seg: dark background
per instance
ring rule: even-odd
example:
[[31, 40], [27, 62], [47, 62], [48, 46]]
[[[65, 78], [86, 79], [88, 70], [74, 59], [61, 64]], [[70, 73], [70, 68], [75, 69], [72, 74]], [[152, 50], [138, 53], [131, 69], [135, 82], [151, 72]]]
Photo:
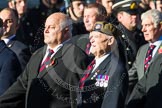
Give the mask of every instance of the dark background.
[[[28, 6], [30, 8], [31, 8], [39, 4], [39, 0], [27, 0]], [[7, 7], [7, 0], [0, 0], [0, 9], [2, 9], [6, 7]]]

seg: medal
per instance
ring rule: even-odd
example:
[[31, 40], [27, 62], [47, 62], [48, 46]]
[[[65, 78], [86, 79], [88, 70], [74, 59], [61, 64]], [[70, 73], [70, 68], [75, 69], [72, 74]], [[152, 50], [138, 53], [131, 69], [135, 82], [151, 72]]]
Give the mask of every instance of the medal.
[[107, 87], [108, 86], [109, 76], [107, 75], [98, 75], [96, 79], [96, 81], [95, 85], [101, 87]]
[[101, 75], [100, 82], [100, 87], [103, 87], [104, 85], [104, 75]]
[[106, 80], [104, 83], [104, 87], [107, 87], [108, 86], [108, 82]]
[[97, 86], [101, 85], [99, 84], [100, 82], [100, 75], [98, 75], [97, 79], [96, 77], [96, 81], [95, 85]]
[[107, 75], [105, 75], [104, 87], [107, 87], [108, 86], [109, 76]]

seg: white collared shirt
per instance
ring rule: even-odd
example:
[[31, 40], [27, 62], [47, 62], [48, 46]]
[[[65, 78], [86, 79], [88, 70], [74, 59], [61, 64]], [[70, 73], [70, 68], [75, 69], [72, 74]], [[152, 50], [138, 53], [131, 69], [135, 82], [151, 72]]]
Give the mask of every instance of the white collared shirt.
[[96, 68], [110, 55], [110, 53], [109, 53], [105, 55], [100, 58], [96, 59], [95, 58], [95, 62], [96, 62], [94, 67], [92, 71], [92, 74]]
[[43, 63], [47, 56], [49, 52], [47, 51], [50, 49], [51, 49], [55, 52], [51, 55], [51, 58], [55, 55], [58, 50], [64, 45], [62, 44], [57, 45], [54, 49], [53, 47], [53, 49], [48, 46], [47, 45], [46, 53], [42, 61], [42, 63]]
[[5, 40], [4, 41], [7, 45], [9, 41], [17, 35], [13, 35], [7, 38], [1, 40]]
[[162, 42], [162, 35], [159, 40], [153, 43], [148, 44], [151, 45], [155, 45], [156, 46], [152, 53], [152, 57], [154, 57], [154, 56], [158, 50]]

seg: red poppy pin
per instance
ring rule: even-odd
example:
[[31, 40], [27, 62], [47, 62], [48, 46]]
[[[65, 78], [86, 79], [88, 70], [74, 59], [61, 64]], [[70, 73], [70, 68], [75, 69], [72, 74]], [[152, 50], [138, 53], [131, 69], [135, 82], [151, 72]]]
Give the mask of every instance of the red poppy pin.
[[160, 46], [159, 50], [158, 48], [158, 53], [161, 54], [162, 54], [162, 46]]
[[55, 59], [56, 58], [52, 59], [49, 65], [50, 66], [54, 65], [55, 63]]

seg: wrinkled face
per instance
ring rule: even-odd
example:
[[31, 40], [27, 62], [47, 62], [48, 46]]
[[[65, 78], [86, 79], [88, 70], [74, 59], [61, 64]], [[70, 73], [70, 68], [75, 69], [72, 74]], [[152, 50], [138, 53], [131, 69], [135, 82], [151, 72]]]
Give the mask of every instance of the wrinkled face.
[[107, 13], [110, 14], [112, 13], [112, 10], [113, 0], [101, 0], [102, 5], [106, 8]]
[[79, 18], [83, 16], [84, 7], [84, 3], [81, 1], [73, 1], [72, 4], [73, 10], [76, 16]]
[[[26, 0], [17, 0], [15, 1], [16, 3], [16, 9], [19, 15], [24, 14], [25, 13], [27, 8], [27, 4]], [[12, 2], [13, 2], [13, 1], [12, 0]]]
[[0, 12], [0, 17], [3, 21], [3, 26], [4, 30], [3, 35], [8, 37], [9, 36], [10, 36], [16, 33], [17, 25], [17, 21], [15, 20], [15, 16], [14, 16], [12, 12], [11, 14], [11, 12], [7, 10], [4, 10]]
[[158, 40], [160, 32], [160, 27], [155, 28], [153, 22], [152, 23], [152, 18], [150, 17], [145, 18], [147, 19], [142, 20], [142, 31], [144, 35], [145, 40], [149, 42], [154, 42]]
[[97, 9], [95, 8], [89, 8], [87, 9], [88, 8], [84, 9], [84, 16], [83, 21], [84, 19], [84, 24], [86, 28], [87, 31], [91, 31], [93, 28], [93, 27], [97, 20]]
[[131, 31], [135, 29], [139, 20], [139, 15], [132, 15], [125, 12], [121, 12], [118, 14], [118, 18], [119, 22], [121, 22], [127, 29]]
[[101, 54], [101, 55], [105, 52], [106, 52], [109, 46], [108, 45], [108, 39], [109, 37], [104, 34], [101, 33], [96, 31], [92, 31], [90, 34], [89, 38], [90, 40], [91, 45], [90, 52], [95, 55], [97, 54]]
[[62, 37], [62, 31], [58, 22], [57, 20], [56, 22], [56, 19], [52, 17], [48, 17], [45, 23], [44, 36], [44, 42], [48, 45], [52, 47], [58, 45], [56, 44], [60, 44], [57, 42], [60, 42]]

